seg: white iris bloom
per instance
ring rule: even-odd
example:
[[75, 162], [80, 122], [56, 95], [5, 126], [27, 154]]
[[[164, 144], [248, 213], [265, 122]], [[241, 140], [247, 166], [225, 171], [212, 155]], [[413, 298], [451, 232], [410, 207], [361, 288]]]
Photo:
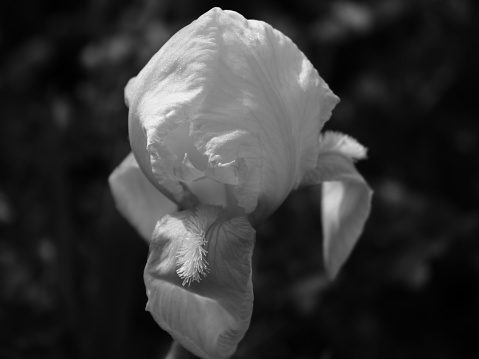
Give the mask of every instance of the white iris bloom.
[[169, 332], [176, 341], [198, 356], [204, 358], [226, 358], [232, 355], [249, 326], [253, 305], [251, 260], [255, 238], [254, 228], [267, 218], [285, 199], [291, 191], [302, 186], [322, 185], [322, 212], [325, 265], [331, 277], [335, 276], [354, 246], [369, 214], [372, 191], [353, 165], [354, 161], [365, 157], [366, 149], [347, 135], [320, 131], [339, 101], [307, 58], [288, 37], [264, 22], [246, 19], [238, 13], [214, 8], [174, 35], [127, 85], [125, 95], [129, 111], [129, 129], [132, 152], [110, 177], [110, 184], [119, 210], [150, 243], [150, 255], [144, 272], [148, 298], [147, 308], [161, 327]]

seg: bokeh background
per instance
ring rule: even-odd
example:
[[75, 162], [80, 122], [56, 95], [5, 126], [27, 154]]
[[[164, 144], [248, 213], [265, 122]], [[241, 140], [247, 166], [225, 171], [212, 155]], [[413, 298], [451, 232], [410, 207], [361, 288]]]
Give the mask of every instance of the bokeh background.
[[336, 282], [327, 282], [321, 262], [321, 229], [318, 207], [306, 191], [295, 193], [258, 232], [254, 261], [255, 308], [250, 329], [240, 346], [236, 358], [366, 359], [371, 358], [479, 358], [479, 134], [478, 109], [479, 16], [475, 0], [316, 0], [272, 1], [104, 0], [58, 1], [14, 0], [0, 3], [0, 358], [163, 358], [171, 340], [144, 310], [146, 298], [142, 276], [148, 247], [116, 211], [107, 184], [108, 175], [129, 151], [126, 108], [123, 99], [123, 87], [172, 34], [214, 6], [236, 10], [247, 17], [267, 21], [294, 40], [342, 100], [326, 127], [350, 134], [369, 148], [369, 159], [357, 165], [375, 191], [372, 215], [355, 250]]

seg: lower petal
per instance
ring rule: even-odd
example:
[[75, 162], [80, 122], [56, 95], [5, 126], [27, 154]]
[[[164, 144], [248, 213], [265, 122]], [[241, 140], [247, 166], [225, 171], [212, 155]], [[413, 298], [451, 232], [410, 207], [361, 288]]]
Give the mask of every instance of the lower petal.
[[331, 132], [326, 132], [320, 140], [320, 151], [316, 168], [305, 175], [302, 185], [304, 186], [321, 184], [321, 195], [317, 196], [321, 199], [323, 235], [323, 247], [325, 267], [329, 276], [334, 278], [349, 256], [363, 230], [364, 224], [369, 216], [373, 192], [354, 166], [354, 160], [364, 158], [367, 150], [353, 139], [345, 135]]
[[322, 221], [324, 238], [323, 247], [325, 265], [330, 277], [334, 278], [349, 256], [363, 230], [364, 224], [369, 216], [372, 191], [362, 177], [358, 175], [357, 177], [353, 176], [346, 178], [339, 176], [337, 181], [330, 181], [322, 183]]
[[165, 216], [156, 226], [145, 271], [145, 280], [148, 298], [147, 310], [149, 310], [158, 324], [165, 330], [180, 344], [196, 355], [202, 358], [229, 358], [235, 351], [238, 343], [243, 337], [249, 326], [253, 304], [253, 293], [251, 275], [251, 259], [254, 245], [255, 231], [245, 217], [221, 219], [221, 208], [213, 206], [201, 206], [193, 210], [184, 211]]

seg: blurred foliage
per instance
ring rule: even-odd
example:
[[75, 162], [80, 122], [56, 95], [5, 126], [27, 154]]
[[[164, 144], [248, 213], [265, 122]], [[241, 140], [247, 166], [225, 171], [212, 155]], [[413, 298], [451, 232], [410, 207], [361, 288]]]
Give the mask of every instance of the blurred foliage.
[[0, 358], [161, 358], [171, 341], [143, 309], [146, 301], [142, 276], [148, 247], [116, 212], [107, 185], [107, 176], [129, 151], [127, 136], [127, 110], [123, 102], [123, 87], [174, 32], [214, 6], [236, 10], [247, 17], [265, 20], [292, 38], [342, 100], [327, 128], [347, 132], [369, 147], [369, 159], [357, 165], [375, 190], [372, 216], [354, 253], [337, 280], [329, 284], [322, 268], [319, 211], [310, 191], [300, 191], [290, 197], [277, 213], [259, 230], [254, 259], [255, 308], [251, 327], [238, 351], [236, 358], [364, 359], [369, 358], [466, 358], [479, 357], [479, 236], [479, 142], [478, 101], [479, 21], [477, 4], [471, 0], [298, 0], [285, 2], [157, 0], [36, 1], [20, 0], [1, 3], [0, 19]]

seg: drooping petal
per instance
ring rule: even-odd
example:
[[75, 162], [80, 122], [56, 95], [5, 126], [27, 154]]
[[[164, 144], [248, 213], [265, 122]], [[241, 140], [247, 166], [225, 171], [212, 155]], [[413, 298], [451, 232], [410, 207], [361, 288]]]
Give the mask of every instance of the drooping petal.
[[156, 226], [145, 271], [145, 281], [148, 298], [147, 308], [161, 327], [170, 333], [174, 340], [201, 358], [227, 358], [233, 354], [249, 325], [253, 303], [253, 294], [251, 278], [251, 260], [255, 236], [255, 232], [245, 217], [237, 217], [227, 220], [221, 218], [222, 210], [218, 207], [201, 205], [195, 209], [175, 213], [164, 217]]
[[323, 247], [325, 267], [330, 277], [334, 278], [350, 254], [362, 231], [365, 223], [369, 215], [372, 195], [372, 191], [364, 179], [357, 171], [354, 165], [354, 161], [366, 157], [366, 149], [353, 139], [345, 135], [327, 131], [320, 139], [320, 151], [316, 169], [305, 175], [302, 185], [311, 185], [322, 184], [322, 213], [323, 235]]
[[136, 160], [131, 152], [116, 169], [112, 173], [109, 178], [110, 187], [118, 210], [137, 230], [144, 239], [150, 242], [153, 231], [158, 220], [165, 215], [176, 211], [177, 207], [175, 204], [163, 195], [154, 187], [141, 171]]
[[[238, 13], [214, 8], [180, 31], [171, 38], [127, 87], [126, 95], [130, 110], [130, 135], [133, 150], [146, 174], [176, 196], [182, 196], [181, 182], [198, 179], [203, 174], [212, 179], [233, 186], [237, 201], [247, 214], [255, 212], [255, 217], [264, 217], [271, 213], [299, 183], [304, 173], [315, 167], [318, 150], [317, 138], [324, 123], [329, 117], [338, 100], [305, 56], [290, 39], [264, 22], [246, 19]], [[183, 145], [175, 148], [171, 139], [176, 130], [183, 133]]]

